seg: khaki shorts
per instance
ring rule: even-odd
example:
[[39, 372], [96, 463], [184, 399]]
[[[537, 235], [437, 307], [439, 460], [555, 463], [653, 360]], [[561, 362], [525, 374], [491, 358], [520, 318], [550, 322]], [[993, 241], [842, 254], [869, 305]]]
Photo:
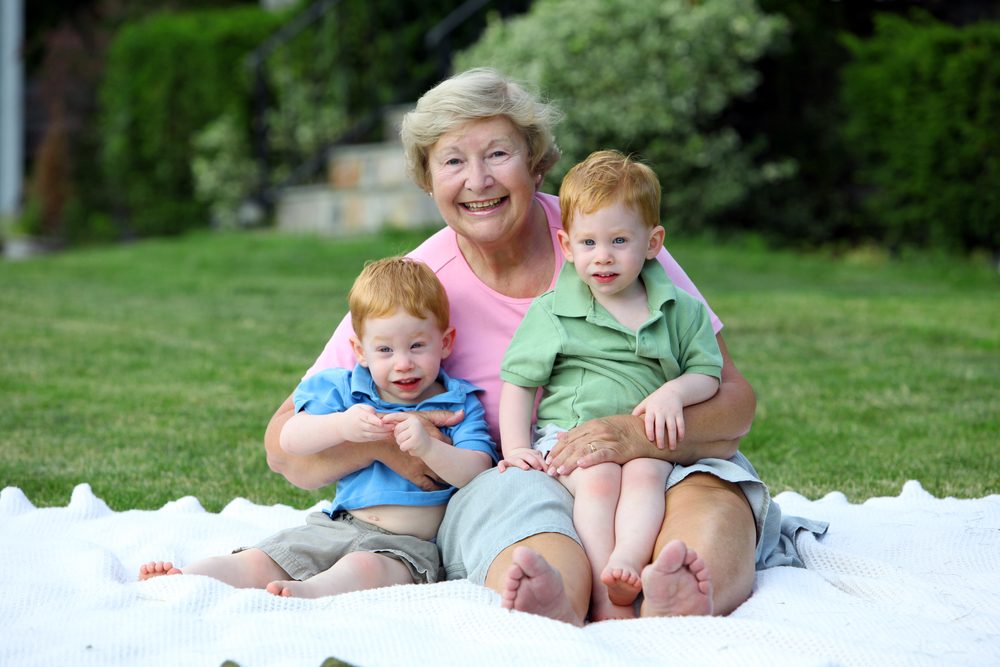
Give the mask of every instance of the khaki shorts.
[[321, 511], [308, 514], [306, 525], [280, 531], [253, 546], [263, 551], [293, 578], [302, 581], [327, 570], [347, 554], [354, 552], [380, 553], [400, 561], [408, 568], [415, 583], [432, 583], [442, 579], [440, 553], [435, 543], [412, 536], [393, 533], [361, 520], [346, 512], [340, 512], [333, 518]]

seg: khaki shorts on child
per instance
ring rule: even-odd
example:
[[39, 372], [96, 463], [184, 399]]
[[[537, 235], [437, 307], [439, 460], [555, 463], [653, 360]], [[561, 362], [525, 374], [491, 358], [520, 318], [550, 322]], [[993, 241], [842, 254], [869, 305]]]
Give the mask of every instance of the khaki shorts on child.
[[327, 570], [347, 554], [354, 552], [370, 552], [383, 554], [400, 561], [409, 569], [414, 583], [432, 583], [441, 579], [441, 558], [435, 543], [412, 536], [394, 533], [359, 519], [346, 512], [340, 512], [333, 518], [322, 511], [308, 514], [306, 525], [284, 530], [270, 536], [253, 547], [263, 551], [293, 578], [302, 581]]

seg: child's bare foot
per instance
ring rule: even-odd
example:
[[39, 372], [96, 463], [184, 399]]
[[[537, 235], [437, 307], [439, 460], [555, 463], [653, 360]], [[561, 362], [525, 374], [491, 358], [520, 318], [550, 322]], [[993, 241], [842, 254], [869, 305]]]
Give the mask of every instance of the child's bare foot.
[[641, 616], [711, 615], [713, 611], [712, 586], [709, 573], [703, 560], [680, 540], [673, 540], [666, 545], [654, 562], [644, 568], [641, 576], [644, 599], [641, 610]]
[[601, 574], [600, 579], [607, 588], [609, 600], [616, 606], [627, 606], [632, 604], [642, 589], [640, 573], [633, 568], [609, 562]]
[[507, 570], [501, 602], [503, 608], [531, 613], [580, 626], [582, 621], [575, 613], [565, 591], [561, 575], [538, 553], [528, 547], [518, 547], [512, 554], [513, 563]]
[[309, 580], [305, 581], [289, 580], [291, 581], [275, 581], [268, 584], [264, 589], [275, 596], [313, 599], [335, 594], [335, 592], [330, 591], [309, 583]]
[[143, 581], [160, 576], [171, 575], [176, 575], [183, 574], [181, 570], [174, 567], [171, 562], [157, 561], [153, 561], [140, 566], [138, 580]]

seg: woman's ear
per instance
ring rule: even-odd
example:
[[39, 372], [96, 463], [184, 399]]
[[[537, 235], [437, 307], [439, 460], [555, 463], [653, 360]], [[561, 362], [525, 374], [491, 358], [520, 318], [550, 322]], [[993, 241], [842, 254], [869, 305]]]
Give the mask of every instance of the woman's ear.
[[658, 225], [651, 230], [648, 249], [646, 255], [646, 259], [653, 259], [657, 255], [664, 245], [665, 233], [665, 229], [660, 225]]
[[560, 229], [557, 232], [557, 236], [561, 250], [566, 261], [573, 262], [572, 252], [572, 248], [569, 236], [564, 230]]
[[365, 359], [364, 349], [359, 339], [355, 336], [350, 336], [350, 342], [358, 363], [367, 368], [367, 363]]

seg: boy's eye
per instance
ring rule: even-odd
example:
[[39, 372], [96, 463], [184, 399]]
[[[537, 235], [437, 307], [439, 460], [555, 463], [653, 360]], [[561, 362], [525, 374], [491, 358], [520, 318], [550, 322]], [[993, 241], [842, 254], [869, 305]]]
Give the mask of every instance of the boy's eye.
[[411, 349], [419, 349], [424, 347], [426, 345], [422, 342], [416, 342], [418, 343], [414, 343], [411, 345]]
[[592, 239], [587, 239], [583, 241], [583, 245], [590, 247], [594, 246], [597, 243]]
[[624, 237], [615, 237], [617, 238], [613, 239], [613, 244], [619, 245], [627, 242], [627, 239]]
[[383, 354], [387, 354], [392, 352], [391, 348], [387, 346], [378, 346], [375, 349], [377, 353]]

